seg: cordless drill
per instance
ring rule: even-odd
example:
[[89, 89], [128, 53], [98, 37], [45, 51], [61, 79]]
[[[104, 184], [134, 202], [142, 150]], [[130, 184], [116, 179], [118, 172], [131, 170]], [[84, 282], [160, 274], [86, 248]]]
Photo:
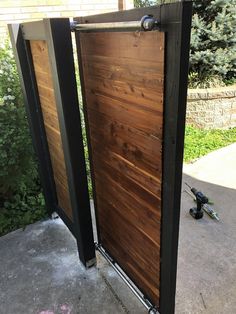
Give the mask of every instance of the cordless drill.
[[191, 190], [191, 191], [194, 195], [196, 197], [197, 207], [194, 207], [189, 210], [189, 212], [192, 217], [196, 219], [201, 219], [203, 216], [203, 211], [202, 207], [203, 205], [208, 203], [209, 200], [208, 199], [201, 191], [199, 191], [195, 188], [190, 186], [186, 183], [185, 183]]

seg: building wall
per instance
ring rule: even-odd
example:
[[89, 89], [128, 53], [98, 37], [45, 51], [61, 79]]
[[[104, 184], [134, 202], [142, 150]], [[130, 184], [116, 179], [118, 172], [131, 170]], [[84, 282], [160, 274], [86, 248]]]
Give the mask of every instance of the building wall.
[[[89, 15], [114, 11], [118, 11], [118, 0], [0, 0], [0, 42], [3, 42], [6, 37], [7, 31], [7, 23], [15, 23], [31, 21], [38, 20], [43, 18], [60, 17], [71, 17]], [[129, 9], [133, 7], [133, 0], [124, 0], [124, 8]]]

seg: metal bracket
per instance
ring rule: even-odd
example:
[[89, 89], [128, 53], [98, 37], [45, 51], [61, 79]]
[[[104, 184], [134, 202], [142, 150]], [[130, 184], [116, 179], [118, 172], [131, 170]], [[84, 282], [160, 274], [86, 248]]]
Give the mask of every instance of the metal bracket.
[[151, 307], [148, 311], [149, 314], [158, 314], [159, 313], [157, 309], [155, 307]]
[[86, 267], [87, 269], [91, 267], [96, 265], [96, 258], [92, 258], [92, 259], [86, 262]]
[[144, 16], [143, 16], [140, 22], [141, 22], [141, 28], [145, 31], [149, 31], [154, 29], [154, 27], [158, 25], [158, 22], [154, 19], [152, 15], [146, 15]]
[[73, 33], [76, 29], [76, 25], [78, 24], [74, 21], [73, 21], [71, 22], [70, 23], [70, 28]]

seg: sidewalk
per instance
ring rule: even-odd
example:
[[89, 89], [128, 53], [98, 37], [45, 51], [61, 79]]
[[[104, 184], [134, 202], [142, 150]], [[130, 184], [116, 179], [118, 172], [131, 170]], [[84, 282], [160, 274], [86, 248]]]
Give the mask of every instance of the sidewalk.
[[187, 182], [209, 196], [214, 202], [214, 208], [218, 213], [220, 218], [220, 222], [212, 220], [206, 213], [202, 220], [195, 220], [189, 215], [188, 211], [194, 204], [190, 196], [186, 193], [182, 192], [182, 203], [180, 227], [178, 271], [177, 286], [176, 309], [176, 314], [183, 314], [187, 313], [196, 314], [200, 313], [213, 314], [236, 314], [236, 143], [229, 146], [213, 152], [203, 157], [193, 164], [184, 165], [184, 171], [182, 191], [186, 188], [183, 182]]
[[77, 250], [77, 246], [74, 238], [60, 219], [44, 221], [26, 227], [25, 231], [18, 230], [0, 238], [0, 314], [109, 314], [132, 313], [142, 314], [146, 312], [144, 308], [115, 272], [99, 254], [96, 266], [87, 271], [79, 261]]

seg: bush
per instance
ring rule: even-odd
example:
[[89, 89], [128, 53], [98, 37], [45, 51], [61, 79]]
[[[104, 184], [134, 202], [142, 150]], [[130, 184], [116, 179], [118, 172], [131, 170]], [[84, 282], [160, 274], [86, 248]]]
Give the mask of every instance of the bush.
[[38, 177], [37, 164], [33, 152], [25, 110], [23, 103], [22, 95], [15, 62], [8, 42], [5, 46], [0, 48], [0, 141], [0, 235], [29, 223], [34, 222], [35, 220], [45, 216], [45, 206]]

